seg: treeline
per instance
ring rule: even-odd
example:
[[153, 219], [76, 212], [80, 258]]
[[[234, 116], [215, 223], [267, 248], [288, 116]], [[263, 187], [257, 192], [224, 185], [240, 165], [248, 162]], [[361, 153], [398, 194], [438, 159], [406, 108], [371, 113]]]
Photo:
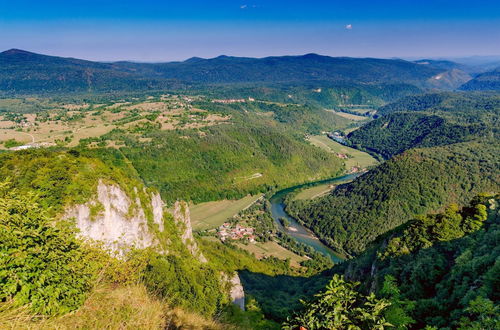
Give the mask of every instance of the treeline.
[[[289, 103], [276, 103], [256, 101], [242, 103], [228, 104], [218, 104], [205, 101], [203, 102], [196, 102], [195, 106], [212, 112], [225, 114], [233, 117], [233, 122], [246, 125], [250, 121], [256, 121], [271, 124], [270, 118], [298, 132], [313, 134], [318, 134], [323, 131], [330, 131], [338, 127], [346, 127], [350, 121], [331, 112], [326, 111], [322, 108], [312, 105], [304, 105]], [[259, 117], [253, 117], [244, 114], [249, 112]]]
[[376, 152], [387, 159], [408, 149], [416, 147], [428, 147], [444, 145], [472, 140], [481, 137], [498, 136], [498, 128], [487, 123], [461, 124], [452, 123], [447, 119], [437, 115], [432, 114], [412, 113], [391, 113], [367, 124], [361, 128], [349, 134], [347, 142], [358, 149], [365, 148]]
[[380, 235], [406, 222], [412, 217], [454, 202], [463, 202], [484, 191], [497, 191], [500, 185], [498, 176], [500, 148], [495, 141], [486, 140], [482, 142], [471, 142], [431, 148], [413, 149], [395, 157], [350, 183], [338, 186], [331, 194], [309, 201], [294, 201], [288, 205], [287, 211], [315, 232], [321, 239], [334, 248], [352, 255], [361, 253], [366, 246]]
[[439, 93], [429, 93], [404, 97], [394, 102], [379, 108], [378, 113], [383, 115], [394, 112], [417, 111], [427, 111], [447, 113], [451, 115], [467, 116], [468, 113], [470, 118], [479, 115], [478, 119], [482, 117], [481, 110], [486, 113], [494, 111], [498, 112], [500, 105], [500, 97], [497, 93], [463, 92], [441, 92]]

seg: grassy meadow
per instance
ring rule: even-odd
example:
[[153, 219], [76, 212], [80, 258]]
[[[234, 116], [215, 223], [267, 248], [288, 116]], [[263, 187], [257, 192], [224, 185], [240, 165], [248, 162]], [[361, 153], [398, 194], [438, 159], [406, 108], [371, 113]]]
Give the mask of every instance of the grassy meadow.
[[190, 206], [192, 226], [194, 230], [204, 230], [216, 228], [223, 224], [227, 220], [252, 204], [257, 200], [262, 197], [262, 194], [253, 196], [249, 196], [236, 200], [222, 200], [202, 203]]
[[[355, 121], [365, 121], [369, 119], [369, 118], [364, 116], [352, 114], [350, 113], [338, 111], [331, 111], [333, 112], [337, 115], [344, 118]], [[326, 111], [330, 111], [332, 110], [328, 110]]]
[[364, 168], [378, 164], [377, 160], [367, 153], [343, 145], [339, 143], [332, 140], [324, 135], [315, 135], [309, 137], [309, 142], [314, 145], [323, 149], [331, 153], [340, 153], [345, 154], [351, 157], [351, 158], [345, 160], [346, 169], [350, 169], [351, 167], [356, 166]]
[[238, 243], [237, 246], [253, 254], [258, 259], [269, 257], [275, 257], [281, 259], [281, 260], [290, 259], [291, 266], [296, 267], [300, 267], [300, 262], [309, 259], [306, 257], [300, 256], [281, 246], [278, 243], [271, 241], [263, 243], [259, 242], [246, 244]]

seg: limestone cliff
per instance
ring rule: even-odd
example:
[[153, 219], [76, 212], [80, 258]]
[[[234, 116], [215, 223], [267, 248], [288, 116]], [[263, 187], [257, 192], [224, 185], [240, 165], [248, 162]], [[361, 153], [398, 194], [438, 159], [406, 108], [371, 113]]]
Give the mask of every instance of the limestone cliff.
[[150, 229], [145, 211], [146, 207], [152, 210], [152, 222], [157, 225], [160, 232], [164, 231], [163, 214], [163, 203], [158, 193], [153, 193], [149, 195], [151, 201], [149, 205], [143, 205], [138, 197], [133, 202], [127, 194], [116, 184], [109, 184], [99, 181], [97, 188], [97, 197], [86, 203], [73, 206], [67, 209], [65, 218], [75, 218], [77, 228], [80, 230], [80, 235], [103, 243], [105, 247], [120, 254], [133, 247], [138, 248], [145, 248], [157, 245], [157, 239]]
[[240, 308], [240, 309], [245, 310], [245, 296], [244, 289], [241, 283], [238, 273], [235, 273], [233, 277], [232, 277], [230, 281], [231, 287], [230, 293], [231, 301]]
[[[65, 213], [65, 218], [74, 218], [76, 225], [80, 232], [80, 236], [103, 243], [106, 248], [120, 255], [132, 248], [138, 248], [157, 247], [159, 251], [165, 253], [165, 244], [159, 244], [158, 235], [154, 235], [156, 230], [161, 233], [165, 230], [165, 221], [172, 221], [170, 216], [165, 218], [164, 203], [158, 193], [149, 193], [144, 189], [142, 194], [143, 200], [139, 199], [138, 189], [134, 188], [135, 199], [131, 198], [121, 187], [116, 184], [105, 183], [101, 180], [98, 184], [96, 197], [84, 204], [80, 204], [69, 207]], [[188, 203], [179, 201], [174, 204], [173, 218], [182, 241], [192, 255], [202, 262], [207, 262], [206, 258], [201, 253], [193, 237]], [[148, 220], [146, 213], [150, 215]]]
[[206, 258], [203, 255], [199, 250], [192, 233], [192, 229], [189, 208], [187, 203], [183, 201], [177, 201], [174, 206], [173, 216], [176, 223], [181, 232], [181, 237], [182, 241], [188, 249], [193, 256], [203, 263], [207, 262]]

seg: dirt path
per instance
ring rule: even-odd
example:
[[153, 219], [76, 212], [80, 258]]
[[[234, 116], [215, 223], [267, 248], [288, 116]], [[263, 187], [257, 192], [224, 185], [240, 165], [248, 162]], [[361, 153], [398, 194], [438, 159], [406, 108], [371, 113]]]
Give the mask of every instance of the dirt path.
[[32, 140], [31, 143], [34, 143], [35, 142], [35, 138], [32, 134], [24, 132], [17, 132], [20, 133], [25, 134], [30, 136]]

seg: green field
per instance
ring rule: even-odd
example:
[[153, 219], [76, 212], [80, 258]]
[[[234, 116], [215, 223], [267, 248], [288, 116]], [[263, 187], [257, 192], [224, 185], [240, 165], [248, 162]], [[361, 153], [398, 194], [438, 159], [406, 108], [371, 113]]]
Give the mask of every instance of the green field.
[[303, 200], [310, 199], [322, 196], [329, 192], [334, 188], [332, 184], [322, 184], [320, 185], [305, 189], [299, 192], [293, 199], [296, 200]]
[[284, 260], [288, 258], [290, 259], [290, 262], [293, 267], [300, 267], [300, 262], [309, 259], [306, 257], [300, 256], [286, 249], [278, 244], [279, 243], [269, 241], [264, 243], [260, 242], [253, 243], [247, 244], [238, 243], [237, 246], [255, 255], [256, 258], [261, 259], [265, 257], [273, 256], [280, 259]]
[[364, 116], [352, 114], [350, 113], [338, 111], [327, 110], [327, 111], [331, 111], [337, 115], [350, 120], [357, 121], [364, 121], [369, 120], [369, 118]]
[[355, 166], [362, 168], [375, 165], [378, 163], [377, 160], [367, 153], [345, 146], [332, 140], [324, 135], [309, 136], [309, 142], [329, 152], [334, 153], [339, 153], [346, 154], [353, 157], [345, 160], [345, 164], [347, 170]]
[[252, 204], [257, 200], [263, 196], [261, 195], [247, 196], [238, 200], [226, 200], [207, 202], [190, 206], [190, 210], [192, 226], [194, 230], [205, 230], [219, 227], [221, 225], [227, 220]]
[[300, 192], [293, 197], [293, 200], [305, 200], [320, 197], [328, 193], [334, 189], [337, 185], [346, 183], [352, 181], [350, 180], [341, 180], [343, 181], [339, 181], [334, 184], [332, 183], [328, 183], [322, 184], [301, 190]]

